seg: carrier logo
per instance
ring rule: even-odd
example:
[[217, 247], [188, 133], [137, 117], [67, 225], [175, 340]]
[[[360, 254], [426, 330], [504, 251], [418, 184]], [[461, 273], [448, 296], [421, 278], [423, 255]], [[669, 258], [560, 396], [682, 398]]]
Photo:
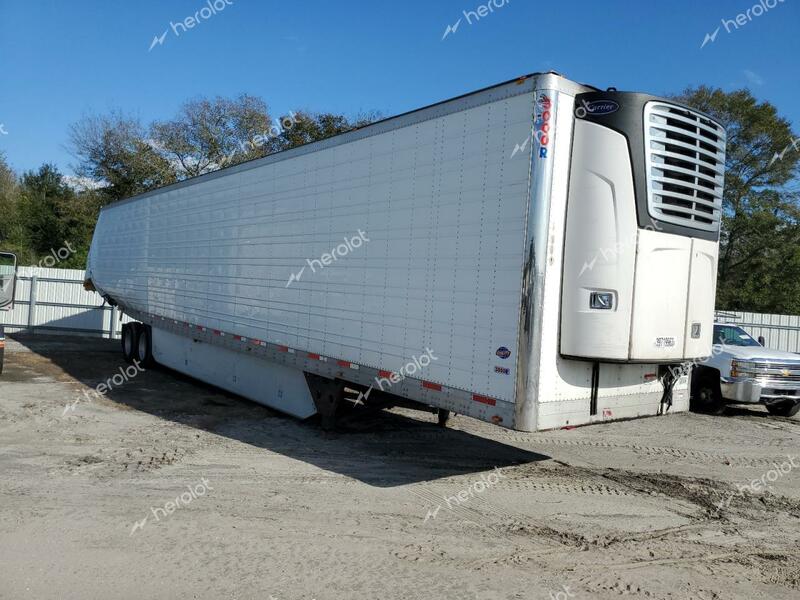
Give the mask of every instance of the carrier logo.
[[618, 103], [612, 100], [600, 100], [590, 101], [582, 100], [580, 105], [575, 110], [575, 115], [579, 118], [583, 119], [588, 115], [607, 115], [618, 111], [620, 107]]
[[497, 349], [496, 354], [499, 358], [503, 359], [507, 359], [511, 356], [511, 352], [508, 348], [503, 346]]
[[550, 140], [550, 134], [552, 110], [552, 103], [550, 98], [545, 94], [541, 94], [536, 102], [537, 112], [535, 119], [534, 126], [535, 137], [539, 145], [539, 158], [547, 159], [548, 153], [548, 147]]

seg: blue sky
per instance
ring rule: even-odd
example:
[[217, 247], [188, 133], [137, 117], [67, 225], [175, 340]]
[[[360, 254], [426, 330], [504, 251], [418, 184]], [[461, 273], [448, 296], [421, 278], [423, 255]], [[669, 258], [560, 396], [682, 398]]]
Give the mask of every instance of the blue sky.
[[[195, 96], [232, 96], [244, 92], [264, 97], [274, 115], [296, 108], [352, 114], [373, 109], [392, 115], [535, 71], [555, 70], [571, 78], [598, 86], [662, 94], [703, 83], [729, 90], [748, 86], [759, 99], [771, 101], [800, 130], [800, 81], [798, 77], [800, 1], [762, 0], [776, 6], [764, 12], [759, 0], [630, 2], [626, 1], [575, 1], [493, 0], [492, 12], [468, 22], [462, 11], [477, 11], [479, 0], [274, 1], [229, 0], [225, 8], [177, 36], [169, 26], [206, 7], [206, 0], [0, 0], [0, 148], [16, 171], [32, 169], [51, 161], [70, 174], [73, 161], [66, 147], [68, 126], [86, 114], [119, 108], [145, 121], [173, 117], [182, 101]], [[735, 20], [737, 13], [745, 13], [742, 26], [722, 26], [721, 19]], [[447, 27], [462, 18], [456, 31], [441, 39]], [[719, 28], [714, 40], [701, 49], [704, 38]], [[168, 35], [149, 51], [155, 36]]]

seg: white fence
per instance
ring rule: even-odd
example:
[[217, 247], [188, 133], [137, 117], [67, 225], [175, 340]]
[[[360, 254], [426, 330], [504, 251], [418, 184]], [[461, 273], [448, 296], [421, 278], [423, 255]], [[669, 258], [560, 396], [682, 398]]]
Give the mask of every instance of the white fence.
[[[83, 290], [84, 271], [20, 266], [15, 296], [15, 307], [13, 311], [0, 313], [0, 325], [4, 325], [7, 333], [23, 331], [30, 333], [74, 334], [91, 335], [113, 338], [119, 337], [121, 324], [130, 320], [127, 316], [120, 319], [119, 312], [102, 301], [98, 294]], [[800, 353], [800, 316], [751, 313], [747, 312], [718, 312], [719, 321], [734, 323], [741, 326], [755, 338], [764, 336], [766, 347]]]
[[14, 310], [0, 313], [0, 325], [4, 325], [6, 333], [23, 331], [32, 333], [95, 335], [110, 338], [119, 337], [121, 323], [118, 311], [104, 302], [97, 293], [83, 290], [84, 271], [33, 267], [20, 267], [18, 271]]

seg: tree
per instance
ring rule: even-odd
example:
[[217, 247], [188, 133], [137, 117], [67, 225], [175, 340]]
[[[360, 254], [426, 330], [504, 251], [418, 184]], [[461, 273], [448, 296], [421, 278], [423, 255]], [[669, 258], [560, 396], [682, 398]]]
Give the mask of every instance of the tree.
[[16, 175], [7, 163], [4, 155], [0, 152], [0, 250], [13, 252], [17, 254], [22, 264], [32, 262], [35, 255], [30, 248], [30, 244], [27, 238], [25, 228], [21, 221], [19, 207], [19, 187]]
[[167, 159], [175, 162], [179, 180], [216, 170], [222, 165], [227, 166], [262, 156], [273, 149], [260, 138], [267, 138], [272, 126], [266, 103], [262, 99], [244, 94], [234, 99], [218, 97], [213, 100], [201, 98], [185, 102], [178, 115], [171, 120], [156, 122], [151, 126], [151, 137]]
[[7, 162], [3, 153], [0, 153], [0, 216], [0, 243], [5, 242], [10, 236], [15, 221], [16, 213], [16, 191], [17, 186], [16, 177]]
[[176, 117], [144, 127], [138, 120], [116, 111], [104, 116], [86, 116], [70, 128], [70, 149], [77, 159], [76, 174], [100, 182], [102, 186], [100, 192], [108, 202], [136, 195], [165, 185], [331, 136], [368, 124], [376, 118], [375, 112], [360, 116], [352, 121], [345, 116], [327, 113], [292, 112], [272, 121], [263, 99], [244, 94], [232, 99], [218, 97], [212, 100], [201, 97], [184, 103]]
[[147, 137], [144, 129], [137, 119], [125, 116], [117, 111], [105, 116], [88, 116], [71, 126], [69, 134], [70, 148], [78, 163], [75, 169], [77, 175], [101, 182], [102, 192], [109, 201], [127, 198], [176, 181], [178, 177], [174, 166]]
[[0, 155], [0, 250], [17, 253], [20, 265], [34, 265], [44, 258], [64, 248], [68, 250], [67, 256], [59, 256], [58, 266], [62, 268], [84, 268], [93, 229], [102, 200], [100, 195], [92, 191], [77, 193], [70, 187], [55, 166], [46, 164], [37, 170], [25, 173], [18, 180], [5, 161]]
[[71, 227], [65, 216], [75, 199], [75, 194], [63, 181], [62, 175], [53, 165], [45, 164], [36, 172], [25, 173], [21, 179], [19, 204], [18, 208], [21, 224], [25, 230], [25, 237], [31, 250], [38, 256], [42, 256], [66, 244]]
[[789, 122], [778, 115], [777, 109], [768, 102], [759, 103], [747, 89], [729, 92], [702, 86], [685, 90], [677, 99], [701, 110], [720, 120], [727, 129], [727, 144], [717, 301], [718, 309], [798, 314], [800, 310], [800, 209], [797, 193], [786, 186], [797, 176], [800, 153], [793, 150], [793, 143], [797, 144]]
[[[284, 150], [320, 140], [365, 126], [377, 120], [381, 115], [375, 111], [359, 115], [352, 121], [345, 116], [328, 113], [314, 113], [301, 111], [291, 114], [294, 125], [290, 127], [284, 127], [274, 146], [275, 151]], [[285, 123], [286, 116], [280, 121]]]

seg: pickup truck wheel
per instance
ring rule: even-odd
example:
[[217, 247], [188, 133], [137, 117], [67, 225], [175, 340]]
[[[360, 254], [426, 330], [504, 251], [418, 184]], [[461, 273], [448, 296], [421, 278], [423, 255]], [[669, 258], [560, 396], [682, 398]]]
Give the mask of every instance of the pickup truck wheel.
[[692, 391], [690, 403], [690, 407], [691, 411], [713, 415], [720, 415], [724, 413], [726, 407], [722, 399], [719, 387], [719, 378], [710, 373], [705, 373], [692, 383]]
[[766, 404], [766, 407], [769, 413], [776, 416], [791, 417], [796, 415], [800, 410], [800, 401], [790, 400], [782, 401]]

